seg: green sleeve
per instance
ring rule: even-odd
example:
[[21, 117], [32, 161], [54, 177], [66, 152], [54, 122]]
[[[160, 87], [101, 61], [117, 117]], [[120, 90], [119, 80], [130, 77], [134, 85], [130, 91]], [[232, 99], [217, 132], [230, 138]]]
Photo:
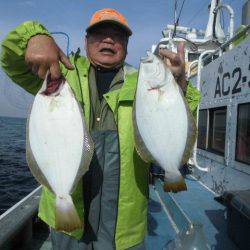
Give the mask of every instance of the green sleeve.
[[200, 100], [201, 97], [200, 92], [197, 88], [193, 87], [190, 81], [189, 81], [187, 85], [186, 98], [189, 105], [191, 111], [195, 119], [196, 119], [197, 115], [197, 110]]
[[1, 55], [1, 65], [3, 69], [6, 73], [13, 81], [32, 94], [36, 94], [41, 86], [42, 82], [42, 79], [32, 73], [32, 72], [28, 67], [25, 62], [25, 53], [28, 41], [33, 36], [40, 34], [45, 34], [49, 36], [51, 35], [46, 28], [40, 24], [34, 21], [27, 21], [16, 27], [14, 30], [9, 32], [3, 41], [1, 47], [2, 52]]
[[[249, 35], [249, 34], [247, 31], [246, 33], [241, 35], [238, 39], [234, 40], [233, 43], [234, 47], [236, 46], [246, 39]], [[242, 31], [246, 26], [245, 25], [241, 25], [237, 28], [236, 33], [236, 34]]]

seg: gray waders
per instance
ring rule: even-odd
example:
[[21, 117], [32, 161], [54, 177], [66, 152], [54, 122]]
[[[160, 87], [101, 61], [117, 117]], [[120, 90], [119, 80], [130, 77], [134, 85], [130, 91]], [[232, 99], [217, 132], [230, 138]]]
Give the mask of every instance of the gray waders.
[[[118, 135], [117, 131], [108, 130], [106, 131], [96, 131], [90, 132], [95, 145], [95, 152], [88, 172], [83, 177], [84, 202], [85, 212], [84, 224], [85, 222], [84, 234], [81, 240], [78, 240], [63, 233], [51, 229], [51, 236], [53, 248], [55, 250], [73, 250], [77, 249], [88, 250], [115, 250], [115, 231], [117, 216], [117, 210], [118, 202], [120, 167], [119, 146]], [[131, 248], [131, 250], [145, 250], [144, 241], [142, 243]]]

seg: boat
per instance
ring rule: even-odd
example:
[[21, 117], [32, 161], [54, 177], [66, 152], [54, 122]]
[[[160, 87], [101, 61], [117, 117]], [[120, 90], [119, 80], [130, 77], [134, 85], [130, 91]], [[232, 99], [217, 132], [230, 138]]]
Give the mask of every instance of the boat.
[[[151, 51], [156, 54], [160, 46], [164, 46], [176, 52], [178, 41], [184, 41], [186, 46], [185, 58], [187, 62], [187, 75], [190, 82], [200, 90], [201, 96], [197, 117], [198, 137], [192, 156], [187, 164], [189, 172], [185, 174], [185, 180], [188, 188], [188, 192], [172, 193], [165, 193], [162, 188], [162, 181], [161, 174], [157, 175], [155, 182], [150, 185], [150, 196], [148, 206], [148, 234], [145, 241], [147, 249], [151, 250], [166, 249], [214, 249], [219, 250], [250, 249], [250, 186], [250, 69], [250, 0], [246, 1], [243, 7], [242, 27], [234, 34], [234, 11], [229, 5], [223, 5], [220, 0], [212, 0], [207, 28], [205, 31], [178, 26], [178, 22], [167, 26], [163, 33], [163, 37], [158, 44], [152, 46]], [[38, 205], [41, 192], [40, 186], [0, 216], [0, 249], [52, 249], [49, 229], [37, 216]], [[229, 34], [225, 35], [220, 25], [219, 12], [222, 8], [228, 11], [230, 16]], [[183, 248], [176, 247], [182, 244]]]

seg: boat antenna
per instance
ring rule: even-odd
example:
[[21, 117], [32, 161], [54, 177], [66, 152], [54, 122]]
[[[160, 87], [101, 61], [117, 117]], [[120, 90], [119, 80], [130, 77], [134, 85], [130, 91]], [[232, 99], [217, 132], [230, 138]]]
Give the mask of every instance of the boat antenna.
[[[216, 32], [216, 27], [217, 15], [217, 11], [213, 10], [213, 12], [214, 16], [212, 29], [213, 35], [214, 38], [218, 39]], [[216, 7], [218, 7], [219, 1], [220, 0], [216, 0]], [[211, 4], [210, 7], [211, 9]]]
[[173, 38], [176, 34], [177, 18], [176, 20], [177, 14], [177, 0], [175, 0], [174, 5], [174, 29], [172, 37]]
[[177, 0], [175, 0], [174, 7], [174, 23], [176, 23], [177, 11]]
[[175, 10], [175, 18], [174, 29], [172, 37], [173, 39], [176, 35], [176, 29], [179, 24], [179, 20], [181, 15], [184, 4], [186, 0], [183, 0], [182, 3], [179, 14], [177, 20], [176, 17], [177, 4], [177, 0], [175, 0], [175, 8], [174, 6]]

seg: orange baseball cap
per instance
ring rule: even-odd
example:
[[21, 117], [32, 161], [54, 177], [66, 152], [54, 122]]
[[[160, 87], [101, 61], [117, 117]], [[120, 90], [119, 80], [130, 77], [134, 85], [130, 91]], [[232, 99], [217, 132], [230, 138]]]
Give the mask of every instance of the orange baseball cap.
[[128, 25], [128, 23], [124, 16], [122, 14], [115, 10], [110, 8], [106, 8], [97, 11], [94, 13], [90, 21], [89, 25], [86, 30], [86, 32], [97, 26], [101, 23], [113, 23], [117, 25], [127, 32], [128, 36], [132, 35], [132, 32]]

